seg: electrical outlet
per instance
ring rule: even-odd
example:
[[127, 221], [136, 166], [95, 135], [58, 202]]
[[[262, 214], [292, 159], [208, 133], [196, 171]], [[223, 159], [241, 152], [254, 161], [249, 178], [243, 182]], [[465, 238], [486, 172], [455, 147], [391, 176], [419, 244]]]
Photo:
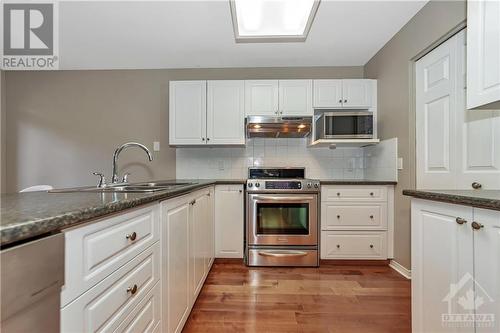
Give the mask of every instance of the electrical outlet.
[[156, 141], [154, 141], [153, 144], [153, 151], [160, 151], [160, 142]]

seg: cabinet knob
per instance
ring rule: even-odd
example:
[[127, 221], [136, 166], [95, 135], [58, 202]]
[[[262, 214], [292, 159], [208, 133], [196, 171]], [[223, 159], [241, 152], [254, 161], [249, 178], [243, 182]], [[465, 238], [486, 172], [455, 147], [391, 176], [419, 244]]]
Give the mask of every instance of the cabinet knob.
[[374, 247], [373, 244], [370, 244], [370, 248], [373, 248]]
[[473, 182], [471, 185], [473, 189], [478, 189], [482, 188], [482, 184], [478, 182]]
[[340, 219], [340, 215], [337, 215], [337, 219]]
[[137, 237], [137, 236], [136, 232], [132, 232], [134, 233], [128, 234], [126, 235], [126, 239], [128, 239], [132, 241], [135, 241]]
[[371, 220], [372, 219], [375, 217], [372, 215], [369, 216]]
[[484, 225], [480, 223], [474, 221], [473, 223], [472, 221], [471, 227], [475, 230], [479, 230], [484, 227]]
[[340, 196], [340, 192], [337, 192], [337, 196]]
[[202, 138], [202, 141], [205, 141], [205, 138]]
[[341, 100], [340, 98], [339, 103], [342, 103], [342, 99]]
[[467, 220], [463, 219], [464, 218], [457, 217], [456, 219], [456, 223], [460, 225], [467, 223]]
[[190, 205], [194, 205], [196, 202], [196, 200], [192, 200], [190, 203]]
[[207, 142], [211, 139], [210, 138], [206, 138]]
[[240, 189], [239, 192], [240, 193], [242, 193], [244, 191]]
[[345, 98], [344, 103], [347, 103], [347, 99], [346, 100]]
[[136, 284], [134, 284], [133, 287], [128, 287], [127, 289], [127, 293], [129, 293], [133, 295], [137, 292], [138, 288]]
[[374, 196], [374, 192], [370, 192], [370, 196]]
[[340, 248], [340, 245], [338, 244], [335, 246], [338, 248]]

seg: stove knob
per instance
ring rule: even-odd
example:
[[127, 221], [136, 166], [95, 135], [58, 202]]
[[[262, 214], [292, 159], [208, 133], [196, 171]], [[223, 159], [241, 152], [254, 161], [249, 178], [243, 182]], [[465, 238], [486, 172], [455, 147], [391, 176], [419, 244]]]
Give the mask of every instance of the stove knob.
[[258, 187], [256, 188], [260, 187], [260, 183], [257, 182], [255, 185], [255, 187]]
[[307, 188], [311, 188], [312, 187], [312, 183], [308, 182], [310, 183], [307, 183]]
[[250, 182], [248, 185], [249, 188], [252, 188], [253, 186], [252, 182], [251, 184]]
[[315, 183], [314, 186], [314, 188], [317, 188], [315, 189], [319, 188], [319, 184], [317, 183]]

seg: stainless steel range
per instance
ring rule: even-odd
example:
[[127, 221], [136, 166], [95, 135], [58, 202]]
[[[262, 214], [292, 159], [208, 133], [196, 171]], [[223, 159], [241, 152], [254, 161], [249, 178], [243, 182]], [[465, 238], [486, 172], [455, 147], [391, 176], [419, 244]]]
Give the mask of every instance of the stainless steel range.
[[319, 266], [318, 249], [319, 211], [319, 181], [305, 179], [305, 168], [250, 168], [247, 183], [246, 256], [248, 266]]

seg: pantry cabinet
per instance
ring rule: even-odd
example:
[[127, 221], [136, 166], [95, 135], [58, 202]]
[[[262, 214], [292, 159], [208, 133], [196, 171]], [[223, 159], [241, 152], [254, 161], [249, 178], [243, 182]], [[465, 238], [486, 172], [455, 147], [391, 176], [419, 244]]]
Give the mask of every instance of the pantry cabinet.
[[482, 326], [484, 322], [478, 323], [471, 319], [466, 325], [452, 321], [461, 319], [457, 315], [484, 315], [493, 314], [497, 319], [500, 314], [500, 290], [497, 279], [500, 273], [500, 211], [479, 209], [466, 206], [450, 204], [418, 199], [412, 199], [412, 245], [412, 318], [413, 332], [490, 332], [499, 330], [498, 322], [488, 323], [497, 326]]
[[483, 109], [500, 109], [500, 5], [500, 1], [482, 0], [469, 0], [467, 3], [467, 37], [467, 108], [472, 109], [476, 108]]
[[255, 116], [313, 116], [312, 101], [312, 80], [245, 80], [245, 114]]
[[163, 332], [181, 332], [209, 271], [214, 258], [213, 245], [214, 232], [213, 225], [213, 187], [209, 187], [190, 194], [166, 201], [161, 204], [162, 218], [162, 275], [163, 297], [162, 304], [164, 319]]
[[245, 144], [244, 111], [244, 81], [238, 80], [222, 80], [218, 81], [170, 81], [169, 108], [169, 145], [241, 145]]
[[314, 100], [313, 104], [314, 108], [336, 109], [338, 108], [367, 109], [372, 107], [376, 107], [376, 80], [362, 79], [344, 79], [342, 80], [313, 80], [314, 93]]
[[244, 246], [244, 194], [243, 185], [217, 185], [215, 188], [215, 256], [218, 258], [243, 258]]

